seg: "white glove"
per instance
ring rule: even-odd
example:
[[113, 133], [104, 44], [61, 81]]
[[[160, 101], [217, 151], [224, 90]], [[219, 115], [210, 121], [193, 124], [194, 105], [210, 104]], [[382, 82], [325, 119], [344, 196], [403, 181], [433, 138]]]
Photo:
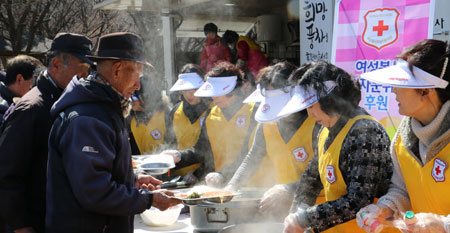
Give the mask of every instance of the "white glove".
[[212, 173], [208, 173], [205, 178], [206, 184], [207, 186], [216, 187], [222, 187], [224, 183], [224, 178], [220, 173], [214, 172], [210, 172]]
[[386, 223], [386, 219], [390, 218], [393, 214], [393, 211], [388, 207], [383, 205], [379, 205], [371, 204], [367, 206], [359, 210], [359, 211], [356, 215], [356, 219], [358, 226], [367, 232], [372, 233], [374, 233], [373, 232], [370, 225], [369, 224], [375, 222], [373, 221], [377, 221], [382, 224]]
[[[275, 185], [267, 191], [264, 194], [259, 205], [259, 211], [262, 213], [267, 214], [274, 217], [281, 218], [285, 218], [289, 213], [290, 206], [292, 205], [293, 194], [289, 192], [289, 190], [283, 185]], [[275, 220], [281, 220], [280, 218]]]
[[419, 214], [415, 214], [415, 217], [417, 222], [416, 223], [411, 225], [407, 225], [404, 220], [397, 220], [394, 225], [403, 232], [414, 233], [429, 233], [446, 232], [445, 225], [446, 216], [439, 215], [430, 213], [417, 213]]
[[165, 150], [160, 153], [160, 155], [165, 155], [172, 156], [174, 161], [174, 163], [178, 163], [181, 159], [181, 155], [179, 151], [177, 150]]

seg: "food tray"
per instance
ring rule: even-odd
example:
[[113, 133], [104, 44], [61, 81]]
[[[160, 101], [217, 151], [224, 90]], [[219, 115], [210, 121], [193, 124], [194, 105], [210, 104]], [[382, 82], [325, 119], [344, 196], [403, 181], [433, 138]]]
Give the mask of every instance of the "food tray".
[[[234, 196], [239, 195], [239, 193], [220, 190], [220, 191], [215, 190], [217, 191], [209, 191], [202, 193], [200, 198], [188, 198], [183, 195], [187, 195], [187, 193], [181, 193], [175, 196], [174, 198], [182, 201], [184, 204], [189, 205], [198, 205], [204, 203], [212, 202], [213, 203], [224, 203], [228, 202], [232, 200]], [[223, 192], [223, 195], [219, 194]], [[205, 196], [202, 195], [207, 195]]]

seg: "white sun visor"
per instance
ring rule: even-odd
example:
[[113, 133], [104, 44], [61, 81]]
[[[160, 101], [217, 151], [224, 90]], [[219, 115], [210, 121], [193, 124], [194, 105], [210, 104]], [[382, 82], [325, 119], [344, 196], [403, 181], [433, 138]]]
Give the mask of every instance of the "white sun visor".
[[413, 73], [409, 70], [409, 65], [406, 61], [402, 60], [398, 60], [396, 65], [385, 68], [362, 74], [361, 77], [375, 83], [381, 84], [386, 86], [390, 86], [404, 88], [446, 88], [448, 84], [447, 80], [442, 79], [431, 74], [417, 67], [413, 66]]
[[258, 84], [255, 91], [250, 94], [243, 102], [244, 103], [250, 103], [261, 102], [263, 100], [264, 96], [262, 96], [261, 92], [261, 88], [260, 84]]
[[284, 88], [272, 90], [267, 90], [263, 89], [264, 91], [264, 95], [262, 95], [262, 100], [259, 106], [255, 115], [255, 120], [262, 123], [278, 120], [282, 116], [278, 116], [279, 113], [285, 105], [291, 98], [291, 87], [286, 87], [288, 88]]
[[203, 80], [197, 73], [193, 72], [194, 73], [189, 73], [179, 74], [178, 79], [175, 84], [171, 87], [170, 91], [178, 91], [187, 90], [198, 89], [201, 85], [205, 84]]
[[222, 96], [227, 94], [231, 92], [235, 87], [237, 83], [237, 76], [230, 76], [228, 77], [209, 77], [205, 83], [196, 91], [194, 95], [200, 97], [209, 97]]
[[[282, 109], [278, 115], [279, 117], [283, 117], [293, 113], [301, 111], [305, 109], [318, 102], [318, 98], [316, 90], [310, 87], [302, 86], [296, 86], [293, 92], [292, 97]], [[327, 95], [333, 90], [336, 85], [335, 81], [325, 81], [324, 84], [327, 89]]]

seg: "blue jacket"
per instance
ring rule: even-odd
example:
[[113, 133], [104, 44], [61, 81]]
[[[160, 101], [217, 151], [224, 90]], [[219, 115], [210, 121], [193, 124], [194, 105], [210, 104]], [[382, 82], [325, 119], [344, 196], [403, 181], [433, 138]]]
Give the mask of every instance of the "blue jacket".
[[58, 116], [53, 125], [49, 139], [49, 155], [47, 179], [47, 203], [46, 226], [47, 232], [122, 232], [133, 232], [133, 215], [144, 211], [151, 206], [152, 194], [140, 191], [134, 187], [135, 178], [132, 170], [130, 146], [118, 94], [110, 87], [90, 80], [91, 77], [79, 80], [75, 77], [69, 84], [61, 97], [53, 106], [51, 112], [52, 116]]

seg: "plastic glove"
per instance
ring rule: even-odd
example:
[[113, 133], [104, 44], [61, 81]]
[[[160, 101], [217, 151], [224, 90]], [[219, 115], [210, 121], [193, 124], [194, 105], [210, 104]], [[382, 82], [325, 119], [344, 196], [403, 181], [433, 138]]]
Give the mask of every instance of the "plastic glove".
[[188, 182], [186, 183], [194, 184], [198, 182], [199, 181], [197, 177], [192, 173], [194, 172], [189, 172], [183, 177], [183, 181]]
[[296, 216], [293, 212], [293, 214], [290, 214], [285, 218], [284, 223], [284, 228], [283, 233], [303, 233], [304, 231], [304, 230], [297, 222]]
[[212, 173], [208, 173], [205, 178], [206, 184], [207, 186], [216, 187], [222, 187], [224, 184], [224, 178], [220, 173], [214, 172], [210, 172]]
[[168, 155], [173, 157], [174, 163], [178, 163], [181, 159], [181, 155], [179, 151], [177, 150], [166, 150], [159, 153], [162, 155]]
[[264, 194], [259, 205], [260, 212], [267, 215], [267, 214], [275, 218], [275, 220], [280, 220], [280, 221], [288, 215], [290, 207], [292, 204], [293, 194], [289, 192], [289, 190], [283, 185], [275, 185], [267, 191]]
[[404, 220], [396, 220], [394, 224], [394, 225], [403, 232], [414, 233], [429, 233], [446, 232], [445, 225], [444, 225], [446, 217], [446, 216], [439, 215], [430, 213], [417, 213], [419, 214], [415, 214], [415, 217], [417, 222], [416, 223], [411, 225], [407, 225]]
[[[381, 223], [385, 223], [388, 218], [392, 217], [393, 213], [393, 211], [388, 207], [384, 205], [379, 205], [371, 204], [367, 206], [362, 208], [356, 215], [356, 220], [359, 227], [363, 229], [367, 232], [372, 233], [371, 228], [369, 224], [370, 222], [377, 221]], [[362, 216], [365, 211], [364, 219]]]
[[237, 186], [228, 184], [229, 185], [225, 186], [224, 190], [230, 191], [233, 192], [237, 191], [239, 188]]

